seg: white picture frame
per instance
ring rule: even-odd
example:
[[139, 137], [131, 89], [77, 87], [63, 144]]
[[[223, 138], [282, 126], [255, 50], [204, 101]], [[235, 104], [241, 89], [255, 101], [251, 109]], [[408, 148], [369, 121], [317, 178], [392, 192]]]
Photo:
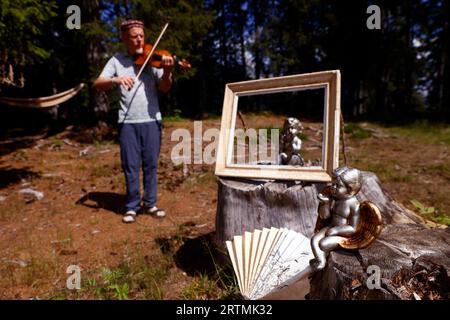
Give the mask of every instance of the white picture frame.
[[[318, 72], [239, 82], [226, 84], [225, 89], [222, 115], [215, 170], [215, 175], [223, 177], [239, 177], [257, 179], [292, 180], [315, 181], [330, 182], [332, 171], [339, 166], [339, 150], [340, 96], [340, 70], [335, 70]], [[322, 153], [321, 166], [313, 166], [309, 167], [282, 165], [250, 165], [234, 164], [230, 161], [232, 152], [239, 96], [295, 91], [300, 90], [320, 89], [324, 88], [324, 107]]]

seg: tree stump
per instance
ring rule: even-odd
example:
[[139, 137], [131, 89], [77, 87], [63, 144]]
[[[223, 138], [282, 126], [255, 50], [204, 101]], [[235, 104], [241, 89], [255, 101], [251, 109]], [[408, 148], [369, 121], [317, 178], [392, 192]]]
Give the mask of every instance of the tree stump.
[[[218, 202], [216, 220], [216, 241], [218, 245], [224, 247], [226, 240], [230, 240], [236, 235], [241, 235], [246, 231], [251, 231], [265, 227], [287, 228], [301, 233], [310, 238], [313, 234], [318, 215], [317, 210], [319, 202], [316, 195], [324, 188], [325, 184], [321, 183], [298, 183], [291, 181], [263, 181], [244, 179], [219, 179]], [[400, 223], [410, 223], [424, 225], [424, 220], [395, 201], [383, 188], [375, 174], [368, 172], [362, 172], [363, 183], [362, 188], [357, 196], [360, 201], [369, 200], [375, 203], [380, 209], [385, 224]]]
[[[310, 281], [310, 288], [309, 299], [362, 299], [366, 300], [379, 299], [442, 299], [446, 300], [450, 298], [450, 234], [449, 229], [431, 229], [415, 224], [392, 224], [386, 226], [378, 238], [367, 249], [356, 251], [349, 251], [339, 250], [331, 252], [328, 258], [326, 268], [320, 272], [313, 275]], [[380, 276], [377, 280], [373, 274], [374, 266], [380, 270]]]
[[[376, 175], [370, 172], [362, 172], [363, 186], [357, 196], [360, 201], [370, 200], [379, 207], [383, 218], [384, 228], [379, 238], [367, 248], [359, 251], [336, 250], [330, 254], [326, 268], [311, 277], [309, 298], [316, 299], [404, 299], [421, 296], [427, 294], [438, 298], [448, 295], [450, 263], [450, 232], [427, 229], [425, 220], [395, 201], [382, 186]], [[311, 239], [316, 224], [318, 203], [317, 194], [326, 186], [322, 183], [298, 183], [291, 181], [267, 181], [243, 179], [221, 179], [219, 181], [215, 243], [224, 250], [226, 240], [230, 240], [235, 236], [256, 229], [275, 227], [279, 228], [284, 227], [301, 233]], [[437, 287], [427, 293], [416, 292], [409, 294], [405, 293], [408, 289], [396, 289], [408, 275], [412, 276], [419, 267], [421, 274], [439, 274], [438, 280], [434, 283]], [[369, 265], [379, 266], [381, 273], [381, 289], [369, 290], [366, 283], [369, 276], [366, 272]], [[304, 299], [302, 295], [292, 298]]]

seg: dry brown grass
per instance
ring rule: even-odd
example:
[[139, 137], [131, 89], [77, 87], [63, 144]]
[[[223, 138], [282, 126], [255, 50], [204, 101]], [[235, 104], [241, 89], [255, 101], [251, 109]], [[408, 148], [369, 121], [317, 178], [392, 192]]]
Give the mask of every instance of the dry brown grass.
[[[213, 165], [188, 165], [188, 175], [183, 177], [183, 170], [171, 164], [170, 151], [177, 142], [170, 141], [171, 131], [177, 128], [193, 129], [193, 121], [178, 120], [166, 123], [160, 159], [159, 186], [159, 205], [168, 212], [166, 219], [156, 220], [149, 216], [139, 216], [136, 223], [126, 226], [120, 221], [125, 187], [119, 159], [119, 149], [109, 134], [106, 142], [89, 140], [86, 133], [77, 142], [77, 133], [68, 131], [46, 139], [38, 140], [25, 148], [3, 150], [0, 160], [0, 239], [0, 299], [29, 299], [35, 297], [46, 299], [213, 299], [237, 297], [231, 269], [222, 270], [208, 251], [207, 239], [214, 229], [217, 200], [217, 186]], [[357, 124], [363, 133], [347, 132], [348, 164], [364, 170], [374, 171], [380, 178], [384, 186], [394, 197], [412, 210], [421, 211], [410, 202], [415, 199], [428, 208], [434, 206], [435, 210], [430, 219], [450, 214], [450, 199], [447, 194], [450, 178], [449, 167], [448, 128], [435, 129], [432, 138], [426, 132], [412, 128], [385, 128], [371, 124]], [[76, 291], [66, 289], [66, 268], [73, 264], [81, 266], [82, 290]], [[262, 118], [247, 118], [247, 127], [278, 126], [283, 118], [267, 115]], [[17, 193], [24, 185], [44, 192], [44, 199], [28, 203]], [[204, 120], [203, 129], [220, 127], [220, 119]], [[90, 147], [86, 155], [80, 156], [80, 151]], [[71, 146], [63, 140], [68, 138]]]

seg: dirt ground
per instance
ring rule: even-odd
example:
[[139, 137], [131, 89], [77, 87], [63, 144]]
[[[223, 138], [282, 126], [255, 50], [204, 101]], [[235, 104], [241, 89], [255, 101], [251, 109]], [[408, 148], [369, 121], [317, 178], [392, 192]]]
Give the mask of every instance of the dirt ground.
[[[159, 206], [168, 212], [164, 220], [141, 214], [134, 224], [121, 223], [124, 201], [125, 187], [115, 135], [106, 126], [84, 131], [71, 127], [54, 136], [41, 135], [5, 137], [0, 142], [0, 299], [205, 299], [234, 298], [237, 292], [230, 271], [222, 269], [216, 262], [210, 242], [214, 232], [217, 201], [217, 182], [213, 165], [200, 164], [176, 165], [171, 162], [171, 151], [180, 141], [170, 141], [174, 129], [188, 129], [194, 139], [194, 123], [190, 120], [165, 122], [159, 166]], [[385, 128], [368, 122], [346, 129], [347, 164], [361, 169], [376, 172], [387, 190], [408, 208], [445, 223], [450, 215], [449, 185], [450, 180], [449, 129], [444, 127], [433, 139], [398, 128]], [[246, 116], [247, 126], [258, 128], [271, 122], [271, 127], [282, 127], [282, 118], [273, 116]], [[66, 272], [70, 265], [79, 266], [81, 274], [81, 290], [67, 290], [66, 282], [70, 274]], [[19, 192], [27, 188], [43, 192], [43, 198], [39, 200], [25, 196]], [[220, 128], [220, 118], [203, 120], [202, 129]], [[321, 123], [303, 123], [310, 130], [320, 131]]]

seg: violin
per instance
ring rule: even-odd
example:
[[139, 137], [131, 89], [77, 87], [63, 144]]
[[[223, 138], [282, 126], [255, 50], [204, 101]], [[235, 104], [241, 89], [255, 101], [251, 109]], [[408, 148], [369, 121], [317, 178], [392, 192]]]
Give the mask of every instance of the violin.
[[[166, 50], [156, 49], [150, 58], [150, 62], [153, 67], [158, 68], [162, 68], [162, 56], [169, 56], [173, 58], [175, 63], [179, 65], [183, 69], [191, 69], [191, 64], [185, 59], [179, 59], [175, 56], [173, 56], [170, 52]], [[141, 54], [135, 54], [134, 63], [139, 66], [142, 66], [145, 62], [148, 56], [151, 52], [153, 48], [153, 44], [144, 44], [143, 51]]]

